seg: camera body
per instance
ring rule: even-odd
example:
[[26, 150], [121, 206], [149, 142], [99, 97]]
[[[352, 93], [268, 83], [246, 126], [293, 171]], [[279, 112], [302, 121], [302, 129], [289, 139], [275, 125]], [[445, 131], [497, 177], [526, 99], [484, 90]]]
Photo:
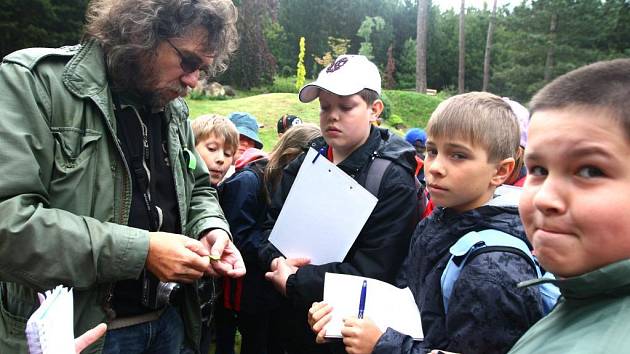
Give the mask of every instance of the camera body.
[[181, 290], [181, 284], [174, 282], [163, 282], [150, 272], [146, 270], [143, 272], [142, 285], [142, 297], [141, 299], [142, 305], [152, 309], [158, 310], [164, 307], [168, 304], [174, 304]]

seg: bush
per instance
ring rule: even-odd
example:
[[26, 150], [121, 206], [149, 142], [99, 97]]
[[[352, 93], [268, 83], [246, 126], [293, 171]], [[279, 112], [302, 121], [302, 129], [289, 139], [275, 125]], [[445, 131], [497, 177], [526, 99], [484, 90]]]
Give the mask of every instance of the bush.
[[271, 87], [268, 88], [269, 92], [274, 93], [297, 93], [298, 91], [295, 86], [296, 79], [295, 76], [286, 77], [282, 77], [276, 76]]
[[392, 107], [392, 103], [391, 101], [383, 91], [381, 94], [381, 99], [384, 103], [384, 107], [383, 111], [380, 116], [383, 120], [388, 120], [391, 114]]
[[397, 129], [402, 129], [404, 128], [404, 124], [403, 119], [398, 115], [394, 114], [389, 118], [388, 122], [389, 124]]

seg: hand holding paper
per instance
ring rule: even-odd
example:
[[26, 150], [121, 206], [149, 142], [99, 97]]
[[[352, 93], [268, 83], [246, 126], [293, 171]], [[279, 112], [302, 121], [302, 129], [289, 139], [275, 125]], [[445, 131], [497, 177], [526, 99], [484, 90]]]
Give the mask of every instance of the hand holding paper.
[[[344, 320], [358, 315], [357, 310], [363, 308], [363, 316], [372, 320], [382, 333], [389, 327], [419, 340], [423, 338], [422, 326], [419, 311], [412, 294], [408, 288], [400, 289], [390, 284], [374, 279], [344, 274], [326, 273], [324, 287], [324, 301], [332, 307], [331, 317], [325, 328], [325, 338], [339, 338], [343, 335]], [[353, 325], [363, 328], [364, 323], [351, 321]], [[364, 302], [363, 306], [360, 305], [362, 298]]]

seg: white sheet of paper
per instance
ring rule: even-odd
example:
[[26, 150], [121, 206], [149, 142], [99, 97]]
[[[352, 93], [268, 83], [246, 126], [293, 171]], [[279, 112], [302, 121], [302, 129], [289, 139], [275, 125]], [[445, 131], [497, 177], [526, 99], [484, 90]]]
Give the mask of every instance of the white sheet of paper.
[[304, 257], [310, 258], [312, 264], [318, 265], [333, 262], [342, 262], [377, 203], [377, 198], [323, 156], [316, 158], [319, 152], [310, 148], [302, 164], [269, 238], [270, 242], [287, 258]]
[[407, 334], [416, 340], [423, 340], [423, 333], [420, 312], [409, 288], [400, 289], [388, 283], [376, 279], [344, 274], [326, 273], [324, 287], [324, 301], [333, 307], [331, 320], [326, 326], [326, 338], [341, 338], [342, 319], [346, 317], [357, 317], [363, 280], [367, 281], [365, 304], [363, 317], [371, 319], [383, 333], [389, 327], [401, 333]]
[[58, 285], [54, 290], [46, 292], [46, 299], [40, 306], [31, 316], [27, 322], [26, 333], [30, 354], [73, 354], [75, 351], [74, 343], [73, 314], [73, 294], [72, 290]]

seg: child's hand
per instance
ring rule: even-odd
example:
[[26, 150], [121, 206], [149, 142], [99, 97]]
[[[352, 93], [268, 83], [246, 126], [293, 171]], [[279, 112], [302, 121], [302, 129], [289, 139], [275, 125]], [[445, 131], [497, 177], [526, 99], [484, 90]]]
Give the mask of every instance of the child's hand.
[[299, 267], [310, 263], [309, 258], [294, 258], [286, 259], [283, 257], [276, 257], [271, 264], [271, 271], [265, 274], [265, 278], [273, 283], [274, 287], [283, 295], [286, 296], [286, 282], [289, 276], [296, 273]]
[[325, 335], [326, 331], [324, 328], [326, 324], [330, 321], [331, 317], [332, 307], [324, 302], [314, 302], [308, 312], [308, 322], [311, 328], [317, 335], [316, 342], [321, 344], [325, 342]]
[[373, 321], [368, 318], [362, 319], [358, 319], [355, 317], [343, 319], [344, 325], [341, 330], [346, 351], [349, 354], [371, 354], [382, 333]]

